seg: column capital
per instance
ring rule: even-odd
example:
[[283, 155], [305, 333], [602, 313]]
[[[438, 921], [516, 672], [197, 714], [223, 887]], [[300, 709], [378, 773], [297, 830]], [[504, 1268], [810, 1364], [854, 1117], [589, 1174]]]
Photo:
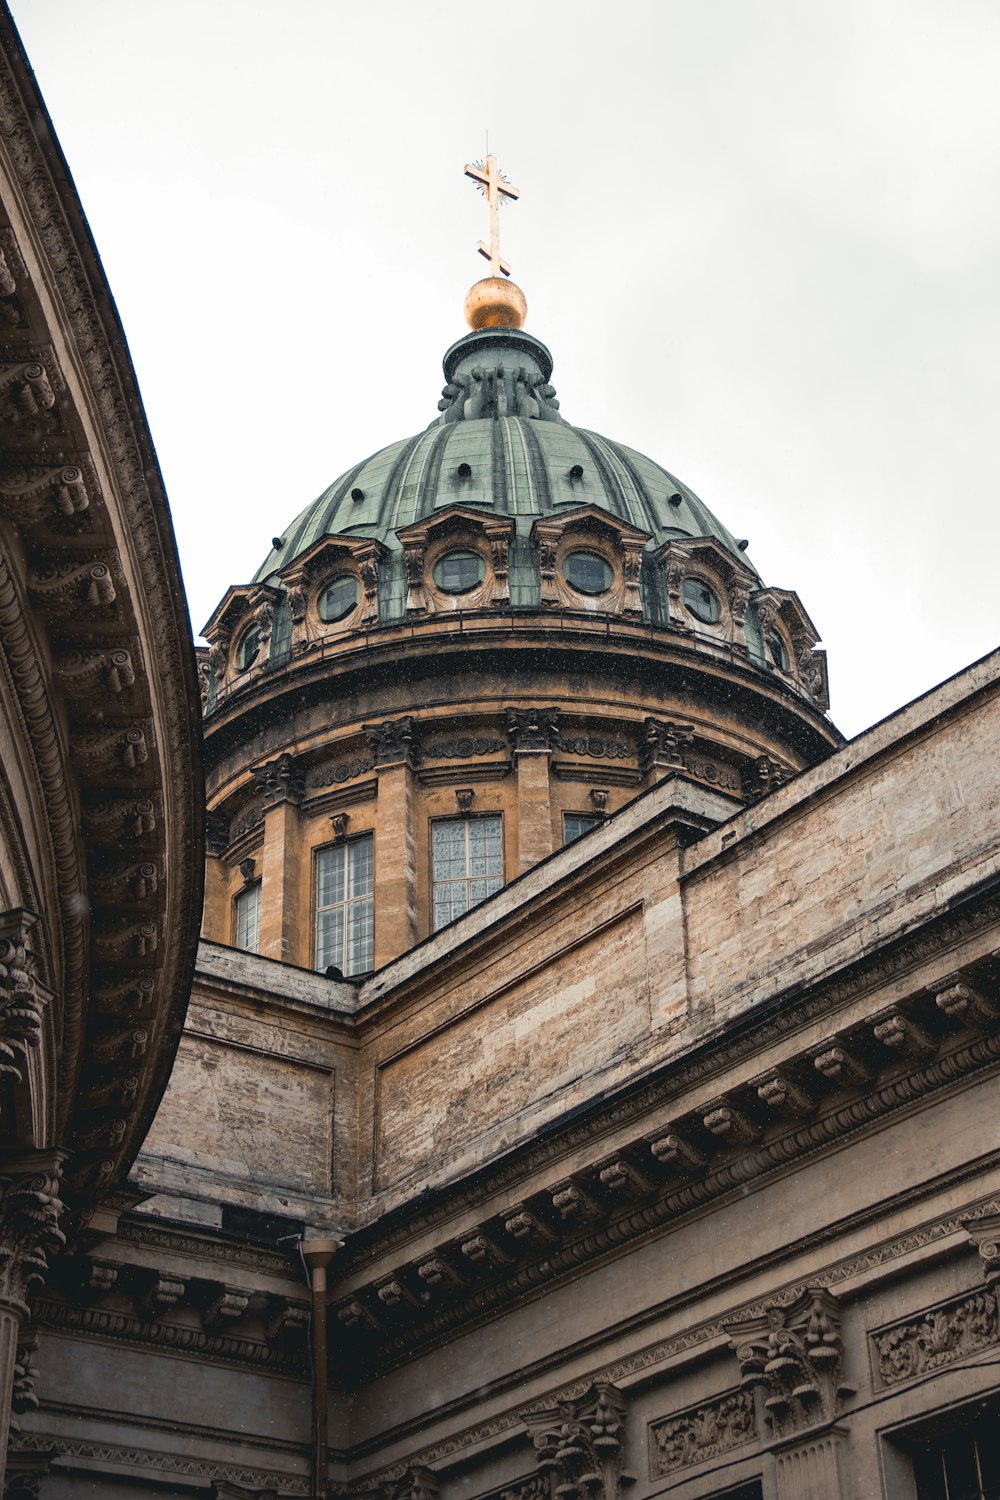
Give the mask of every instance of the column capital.
[[523, 1418], [533, 1442], [539, 1469], [553, 1478], [555, 1491], [566, 1500], [619, 1500], [622, 1487], [634, 1482], [635, 1476], [623, 1468], [627, 1403], [622, 1393], [609, 1383], [597, 1382], [580, 1399], [563, 1401], [551, 1407], [524, 1413]]
[[762, 1390], [765, 1410], [776, 1440], [788, 1439], [836, 1419], [844, 1398], [853, 1394], [855, 1389], [841, 1378], [843, 1349], [840, 1308], [836, 1298], [822, 1287], [808, 1287], [788, 1306], [770, 1305], [762, 1316], [726, 1326], [740, 1364], [743, 1387]]
[[48, 1260], [66, 1241], [58, 1225], [65, 1207], [59, 1196], [62, 1166], [66, 1153], [57, 1150], [9, 1154], [0, 1163], [0, 1301], [6, 1302], [23, 1315], [31, 1287], [44, 1279], [48, 1271]]
[[412, 766], [418, 758], [418, 748], [415, 731], [416, 725], [412, 717], [408, 715], [397, 720], [385, 721], [379, 724], [363, 724], [363, 733], [372, 752], [377, 770], [400, 764]]
[[524, 709], [508, 707], [504, 710], [506, 728], [513, 754], [530, 753], [548, 753], [557, 748], [559, 743], [561, 710], [557, 707], [547, 707], [535, 709]]

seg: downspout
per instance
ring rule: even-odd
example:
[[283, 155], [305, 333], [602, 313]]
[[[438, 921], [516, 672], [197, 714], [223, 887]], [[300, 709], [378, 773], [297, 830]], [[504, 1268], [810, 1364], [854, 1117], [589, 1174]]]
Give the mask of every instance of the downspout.
[[300, 1253], [309, 1278], [311, 1293], [310, 1337], [312, 1373], [312, 1494], [315, 1500], [328, 1500], [328, 1377], [327, 1324], [327, 1268], [343, 1241], [331, 1237], [299, 1241]]

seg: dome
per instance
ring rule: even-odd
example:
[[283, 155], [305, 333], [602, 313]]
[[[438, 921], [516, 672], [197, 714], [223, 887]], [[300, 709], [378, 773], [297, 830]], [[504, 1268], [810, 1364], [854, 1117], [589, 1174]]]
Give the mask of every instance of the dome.
[[[449, 348], [444, 359], [445, 384], [438, 417], [425, 431], [387, 446], [344, 473], [288, 525], [255, 576], [254, 583], [280, 583], [278, 575], [327, 535], [376, 540], [387, 551], [380, 590], [380, 619], [400, 618], [405, 612], [405, 570], [399, 531], [456, 505], [508, 519], [512, 526], [510, 557], [510, 603], [529, 608], [539, 602], [539, 576], [528, 541], [534, 523], [589, 505], [646, 535], [643, 552], [650, 560], [667, 541], [711, 537], [752, 574], [740, 544], [691, 490], [653, 460], [616, 441], [564, 421], [551, 383], [552, 357], [543, 343], [521, 330], [492, 329], [471, 333]], [[657, 571], [644, 559], [641, 582], [642, 614], [653, 623], [666, 618], [666, 603], [657, 587]]]

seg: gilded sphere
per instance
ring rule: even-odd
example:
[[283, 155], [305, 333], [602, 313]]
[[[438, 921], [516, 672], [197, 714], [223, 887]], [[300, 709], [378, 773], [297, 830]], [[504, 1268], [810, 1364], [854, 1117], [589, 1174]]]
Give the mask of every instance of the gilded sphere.
[[522, 328], [528, 307], [523, 292], [516, 284], [502, 277], [490, 277], [479, 281], [472, 286], [466, 296], [464, 309], [467, 322], [473, 331], [489, 328]]

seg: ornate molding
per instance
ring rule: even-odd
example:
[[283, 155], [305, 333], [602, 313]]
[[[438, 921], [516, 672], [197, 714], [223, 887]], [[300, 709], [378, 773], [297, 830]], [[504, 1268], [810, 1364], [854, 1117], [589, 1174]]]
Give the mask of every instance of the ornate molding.
[[917, 1316], [875, 1331], [870, 1336], [877, 1375], [882, 1385], [894, 1385], [956, 1361], [998, 1342], [998, 1311], [996, 1295], [991, 1291], [983, 1291], [932, 1308]]
[[547, 753], [559, 747], [561, 710], [555, 707], [546, 707], [535, 709], [523, 709], [508, 706], [504, 711], [506, 729], [513, 753]]
[[43, 1014], [51, 999], [51, 992], [40, 982], [38, 957], [30, 945], [32, 931], [39, 921], [37, 914], [18, 908], [0, 914], [0, 1074], [8, 1074], [19, 1080], [22, 1072], [21, 1061], [29, 1049], [38, 1046]]
[[839, 1304], [831, 1293], [819, 1286], [811, 1286], [790, 1306], [771, 1306], [763, 1317], [726, 1325], [737, 1353], [745, 1391], [760, 1388], [764, 1394], [764, 1407], [777, 1439], [784, 1439], [823, 1422], [831, 1422], [838, 1416], [843, 1400], [854, 1393], [854, 1387], [844, 1381], [842, 1370], [843, 1347]]
[[756, 1441], [758, 1437], [752, 1396], [748, 1390], [733, 1390], [650, 1425], [650, 1473], [653, 1478], [664, 1476], [685, 1467], [709, 1461], [737, 1447]]
[[626, 1399], [612, 1384], [596, 1383], [580, 1400], [567, 1400], [547, 1409], [533, 1410], [523, 1416], [534, 1445], [537, 1464], [542, 1473], [550, 1477], [555, 1493], [563, 1500], [619, 1500], [622, 1488], [634, 1482], [635, 1476], [623, 1468], [626, 1409]]
[[285, 802], [298, 806], [304, 796], [304, 775], [300, 760], [286, 752], [252, 772], [254, 789], [262, 797], [265, 810]]
[[381, 769], [400, 764], [412, 766], [419, 757], [415, 734], [415, 721], [408, 715], [397, 720], [363, 725], [363, 732], [373, 755], [375, 768]]
[[3, 1170], [4, 1184], [0, 1206], [0, 1297], [26, 1310], [31, 1289], [44, 1281], [48, 1273], [49, 1257], [62, 1247], [66, 1239], [59, 1226], [64, 1206], [59, 1196], [62, 1152], [42, 1152], [23, 1158], [19, 1168]]
[[112, 1474], [115, 1468], [144, 1470], [186, 1479], [200, 1479], [247, 1487], [251, 1495], [264, 1496], [268, 1494], [309, 1497], [311, 1489], [309, 1479], [293, 1475], [186, 1457], [174, 1452], [160, 1452], [118, 1444], [71, 1440], [38, 1432], [21, 1435], [13, 1452], [14, 1461], [20, 1462], [28, 1453], [40, 1452], [69, 1459], [80, 1459], [107, 1465]]

